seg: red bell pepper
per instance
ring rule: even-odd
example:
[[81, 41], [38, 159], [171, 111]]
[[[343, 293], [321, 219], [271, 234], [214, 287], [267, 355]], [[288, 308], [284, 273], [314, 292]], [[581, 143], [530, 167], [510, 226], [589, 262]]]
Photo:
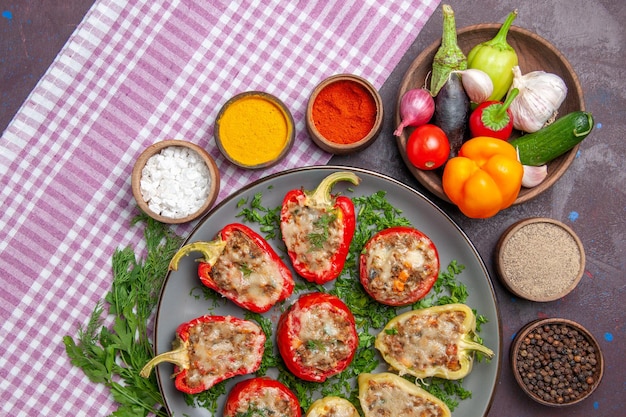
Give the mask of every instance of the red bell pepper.
[[423, 233], [415, 228], [403, 226], [398, 226], [385, 229], [375, 234], [365, 245], [360, 255], [359, 270], [361, 283], [368, 294], [377, 301], [383, 304], [394, 306], [403, 306], [416, 302], [427, 294], [438, 278], [440, 267], [438, 251], [431, 239]]
[[472, 138], [482, 136], [491, 137], [506, 140], [511, 136], [513, 128], [513, 115], [509, 107], [511, 103], [520, 91], [515, 87], [508, 94], [504, 102], [494, 101], [486, 101], [480, 104], [471, 114], [469, 120], [469, 127]]
[[266, 377], [257, 377], [238, 382], [230, 391], [225, 402], [223, 414], [224, 417], [253, 416], [270, 416], [301, 417], [301, 409], [299, 401], [293, 392], [283, 384], [276, 380]]
[[341, 274], [355, 230], [356, 218], [352, 201], [347, 196], [331, 196], [331, 188], [339, 181], [348, 181], [356, 185], [360, 184], [360, 179], [352, 172], [335, 172], [324, 179], [315, 190], [307, 191], [296, 189], [289, 191], [285, 196], [282, 203], [280, 224], [282, 237], [295, 271], [306, 280], [318, 284], [323, 284], [336, 278]]
[[216, 384], [226, 379], [239, 375], [249, 374], [259, 369], [263, 355], [266, 336], [262, 329], [256, 323], [229, 316], [217, 316], [205, 315], [182, 324], [177, 327], [173, 350], [159, 355], [150, 360], [141, 370], [140, 375], [145, 378], [149, 377], [152, 368], [160, 363], [167, 362], [174, 364], [175, 387], [180, 391], [190, 394], [195, 394], [207, 390]]
[[265, 239], [247, 226], [237, 223], [233, 223], [224, 227], [213, 241], [207, 242], [196, 242], [185, 245], [175, 254], [170, 264], [170, 269], [176, 270], [181, 258], [195, 251], [201, 252], [204, 257], [199, 260], [198, 273], [201, 282], [241, 307], [254, 312], [261, 313], [268, 311], [275, 304], [289, 297], [293, 291], [294, 283], [290, 269], [285, 264]]
[[334, 295], [318, 292], [314, 292], [302, 296], [281, 315], [276, 330], [276, 338], [279, 352], [288, 369], [297, 377], [307, 381], [322, 382], [346, 369], [352, 361], [359, 343], [353, 314], [343, 301]]

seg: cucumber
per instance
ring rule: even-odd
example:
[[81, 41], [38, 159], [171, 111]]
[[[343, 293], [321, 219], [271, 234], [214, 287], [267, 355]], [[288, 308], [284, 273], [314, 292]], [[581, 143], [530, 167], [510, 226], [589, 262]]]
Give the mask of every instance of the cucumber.
[[547, 163], [570, 150], [582, 141], [592, 130], [594, 126], [594, 120], [591, 113], [583, 111], [575, 111], [566, 115], [538, 131], [524, 135], [509, 141], [519, 152], [520, 161], [523, 165], [540, 166]]

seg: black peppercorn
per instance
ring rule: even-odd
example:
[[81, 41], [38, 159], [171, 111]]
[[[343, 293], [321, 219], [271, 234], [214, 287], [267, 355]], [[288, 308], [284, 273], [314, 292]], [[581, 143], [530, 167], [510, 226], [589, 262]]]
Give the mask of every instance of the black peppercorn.
[[584, 396], [594, 387], [598, 380], [600, 371], [594, 348], [584, 334], [566, 324], [547, 323], [532, 330], [521, 339], [515, 357], [517, 364], [516, 368], [521, 377], [519, 381], [523, 385], [539, 399], [545, 403], [558, 404], [565, 404], [576, 401]]

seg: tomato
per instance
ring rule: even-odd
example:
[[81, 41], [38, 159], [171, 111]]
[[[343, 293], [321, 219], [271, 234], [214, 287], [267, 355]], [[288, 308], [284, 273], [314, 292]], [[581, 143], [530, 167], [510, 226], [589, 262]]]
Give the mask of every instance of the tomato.
[[262, 415], [278, 415], [288, 417], [301, 417], [301, 408], [298, 399], [292, 391], [280, 382], [268, 377], [257, 377], [239, 382], [231, 389], [225, 402], [223, 416], [226, 417], [231, 417], [247, 415], [258, 415], [259, 409], [267, 413]]
[[277, 326], [276, 337], [279, 351], [288, 369], [297, 377], [307, 381], [322, 382], [331, 376], [342, 372], [351, 363], [358, 345], [358, 338], [356, 330], [354, 317], [343, 301], [336, 296], [324, 293], [315, 292], [303, 295], [281, 315]]
[[432, 124], [426, 124], [416, 128], [410, 135], [406, 145], [406, 150], [407, 156], [412, 165], [421, 170], [433, 170], [443, 165], [448, 159], [450, 152], [450, 146], [448, 138], [444, 131], [440, 128]]
[[396, 226], [382, 230], [374, 235], [365, 245], [360, 255], [359, 264], [360, 281], [367, 293], [374, 299], [380, 303], [393, 306], [402, 306], [414, 303], [425, 296], [430, 290], [438, 278], [440, 267], [438, 251], [431, 239], [423, 233], [415, 228], [403, 226]]

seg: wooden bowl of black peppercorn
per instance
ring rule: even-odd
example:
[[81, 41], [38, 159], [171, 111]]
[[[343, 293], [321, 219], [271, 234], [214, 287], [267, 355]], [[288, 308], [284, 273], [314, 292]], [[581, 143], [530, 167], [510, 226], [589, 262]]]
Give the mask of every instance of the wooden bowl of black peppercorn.
[[529, 397], [541, 404], [554, 407], [568, 406], [579, 403], [591, 395], [600, 384], [604, 369], [603, 357], [599, 345], [593, 335], [581, 325], [571, 320], [560, 318], [548, 318], [531, 322], [520, 330], [513, 342], [510, 353], [513, 373], [518, 384]]

